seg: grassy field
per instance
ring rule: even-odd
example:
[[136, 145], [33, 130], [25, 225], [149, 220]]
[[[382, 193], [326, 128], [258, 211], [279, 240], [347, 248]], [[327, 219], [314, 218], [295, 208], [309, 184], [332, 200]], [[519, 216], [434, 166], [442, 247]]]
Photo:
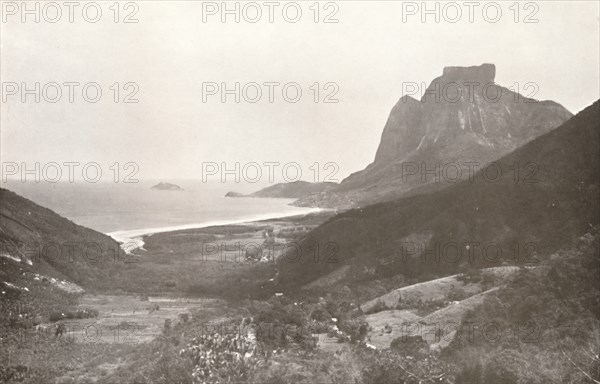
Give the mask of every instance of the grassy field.
[[[518, 271], [519, 267], [510, 266], [489, 268], [481, 271], [481, 276], [474, 279], [469, 279], [469, 277], [463, 274], [450, 276], [404, 287], [394, 290], [379, 297], [366, 302], [361, 305], [361, 309], [365, 312], [376, 312], [378, 307], [396, 308], [400, 304], [404, 303], [429, 302], [433, 302], [456, 301], [482, 292], [490, 288], [498, 282], [504, 282]], [[452, 297], [453, 293], [464, 296], [462, 297]]]
[[395, 290], [361, 305], [361, 309], [368, 314], [366, 320], [370, 326], [368, 337], [369, 342], [379, 348], [389, 348], [394, 340], [411, 336], [419, 336], [428, 343], [431, 350], [436, 350], [446, 347], [453, 339], [456, 331], [465, 315], [481, 305], [486, 295], [497, 290], [498, 286], [505, 284], [519, 271], [519, 267], [497, 267], [479, 271], [476, 276], [456, 275], [412, 285]]

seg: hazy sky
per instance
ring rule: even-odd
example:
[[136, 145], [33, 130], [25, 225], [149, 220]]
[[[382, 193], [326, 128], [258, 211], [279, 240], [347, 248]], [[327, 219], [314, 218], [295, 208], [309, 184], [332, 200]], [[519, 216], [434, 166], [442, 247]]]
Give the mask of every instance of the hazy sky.
[[[31, 14], [23, 24], [20, 11], [3, 1], [3, 21], [1, 25], [1, 76], [4, 99], [1, 105], [1, 157], [3, 162], [98, 162], [105, 172], [113, 162], [139, 164], [138, 179], [201, 178], [202, 162], [233, 163], [295, 162], [301, 165], [305, 180], [314, 178], [308, 167], [317, 161], [321, 166], [320, 180], [328, 173], [321, 168], [330, 161], [339, 165], [337, 180], [365, 167], [373, 158], [389, 111], [401, 96], [404, 82], [428, 83], [442, 72], [444, 66], [496, 63], [496, 82], [506, 87], [531, 82], [539, 86], [534, 98], [555, 100], [575, 113], [599, 98], [599, 13], [597, 1], [563, 1], [520, 3], [517, 24], [511, 2], [497, 2], [503, 14], [497, 23], [485, 21], [482, 9], [486, 1], [473, 11], [474, 22], [469, 22], [468, 8], [461, 6], [462, 16], [456, 24], [442, 18], [436, 23], [431, 14], [423, 23], [419, 15], [402, 13], [411, 10], [407, 2], [377, 1], [341, 1], [319, 5], [319, 23], [315, 23], [314, 2], [297, 2], [303, 13], [296, 24], [285, 20], [281, 12], [285, 5], [289, 21], [295, 17], [295, 5], [279, 2], [269, 23], [268, 7], [259, 1], [262, 17], [252, 24], [256, 9], [240, 2], [240, 23], [230, 14], [222, 24], [220, 13], [209, 15], [214, 3], [195, 1], [136, 1], [125, 10], [122, 2], [116, 24], [111, 2], [98, 2], [103, 13], [97, 24], [86, 21], [82, 15], [83, 1], [74, 11], [72, 24], [65, 6], [60, 20], [54, 24], [45, 20], [54, 18], [57, 10], [41, 6], [40, 23], [35, 23]], [[219, 93], [203, 101], [203, 82], [225, 83], [232, 89], [235, 82], [261, 84], [262, 96], [258, 102], [235, 101], [231, 94], [223, 104]], [[20, 89], [15, 96], [8, 82], [33, 86], [38, 81], [41, 88], [52, 81], [61, 84], [62, 98], [54, 104], [43, 98], [36, 104], [31, 94], [23, 104]], [[82, 84], [98, 82], [103, 96], [97, 103], [86, 102], [81, 95]], [[301, 100], [293, 104], [282, 97], [282, 85], [294, 82], [303, 90]], [[123, 89], [124, 83], [137, 83], [136, 103], [121, 102], [133, 88]], [[323, 103], [323, 99], [336, 87], [325, 83], [336, 83], [338, 103]], [[69, 103], [67, 82], [78, 82], [73, 103]], [[274, 91], [274, 103], [269, 103], [267, 82], [280, 82]], [[113, 102], [112, 84], [120, 83], [119, 103]], [[122, 23], [123, 18], [135, 10], [136, 23]], [[313, 83], [320, 83], [319, 102], [314, 103]], [[337, 23], [322, 23], [323, 19], [333, 12]], [[54, 87], [47, 86], [47, 98], [54, 98]], [[88, 18], [96, 17], [94, 8], [87, 7]], [[490, 19], [495, 18], [495, 8], [486, 8]], [[447, 17], [454, 18], [454, 9], [447, 7]], [[255, 96], [254, 88], [247, 88], [250, 99]], [[522, 22], [528, 15], [538, 23]], [[293, 87], [287, 94], [292, 98], [296, 95]]]

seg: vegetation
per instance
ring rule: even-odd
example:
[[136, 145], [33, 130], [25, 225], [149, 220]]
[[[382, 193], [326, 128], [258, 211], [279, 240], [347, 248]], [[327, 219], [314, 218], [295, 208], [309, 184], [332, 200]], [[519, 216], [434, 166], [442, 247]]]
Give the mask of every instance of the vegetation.
[[53, 311], [48, 315], [49, 321], [54, 322], [65, 319], [81, 319], [97, 317], [98, 315], [98, 310], [91, 308], [93, 309], [79, 309], [73, 310]]
[[482, 307], [471, 313], [464, 319], [460, 334], [444, 354], [461, 366], [458, 381], [468, 383], [486, 382], [511, 383], [583, 383], [600, 379], [599, 343], [600, 339], [600, 286], [600, 262], [599, 231], [596, 227], [593, 232], [581, 238], [576, 248], [560, 251], [538, 269], [523, 269], [517, 278], [495, 294], [487, 297]]

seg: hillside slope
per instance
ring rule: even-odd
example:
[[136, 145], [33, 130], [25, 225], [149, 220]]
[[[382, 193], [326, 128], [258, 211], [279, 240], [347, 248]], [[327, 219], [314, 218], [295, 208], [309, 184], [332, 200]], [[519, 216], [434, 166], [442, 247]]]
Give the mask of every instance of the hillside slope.
[[[497, 266], [503, 264], [536, 264], [539, 259], [564, 246], [599, 223], [600, 142], [600, 103], [596, 102], [558, 128], [536, 139], [497, 161], [498, 168], [476, 173], [473, 178], [434, 192], [351, 210], [334, 217], [307, 235], [300, 243], [300, 248], [331, 243], [336, 244], [336, 263], [316, 263], [310, 256], [303, 257], [293, 263], [282, 260], [279, 265], [282, 289], [292, 289], [308, 283], [345, 265], [352, 266], [339, 285], [383, 278], [400, 274], [423, 281], [474, 268]], [[503, 173], [496, 179], [494, 171], [499, 169]]]
[[41, 206], [6, 189], [0, 189], [0, 247], [5, 259], [14, 261], [21, 260], [22, 267], [37, 273], [67, 279], [85, 287], [110, 287], [112, 273], [122, 266], [127, 257], [114, 239], [91, 229], [80, 226], [48, 209]]

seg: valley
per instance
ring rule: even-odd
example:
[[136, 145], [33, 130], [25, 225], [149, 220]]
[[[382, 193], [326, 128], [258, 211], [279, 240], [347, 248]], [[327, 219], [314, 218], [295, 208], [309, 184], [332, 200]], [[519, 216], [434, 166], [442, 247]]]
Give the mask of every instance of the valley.
[[[288, 217], [143, 235], [143, 247], [124, 252], [113, 238], [77, 224], [9, 190], [1, 189], [0, 242], [1, 323], [0, 381], [9, 383], [188, 384], [211, 383], [432, 383], [455, 384], [585, 383], [600, 377], [597, 343], [600, 333], [600, 245], [600, 165], [589, 160], [600, 158], [600, 102], [595, 103], [552, 130], [559, 119], [542, 120], [539, 135], [508, 153], [495, 159], [501, 168], [535, 163], [537, 183], [526, 183], [512, 175], [491, 183], [479, 170], [469, 179], [445, 186], [421, 186], [398, 198], [361, 206], [348, 206]], [[371, 197], [378, 201], [381, 191], [376, 181]], [[330, 185], [309, 199], [336, 191]], [[57, 254], [38, 250], [57, 249]]]

